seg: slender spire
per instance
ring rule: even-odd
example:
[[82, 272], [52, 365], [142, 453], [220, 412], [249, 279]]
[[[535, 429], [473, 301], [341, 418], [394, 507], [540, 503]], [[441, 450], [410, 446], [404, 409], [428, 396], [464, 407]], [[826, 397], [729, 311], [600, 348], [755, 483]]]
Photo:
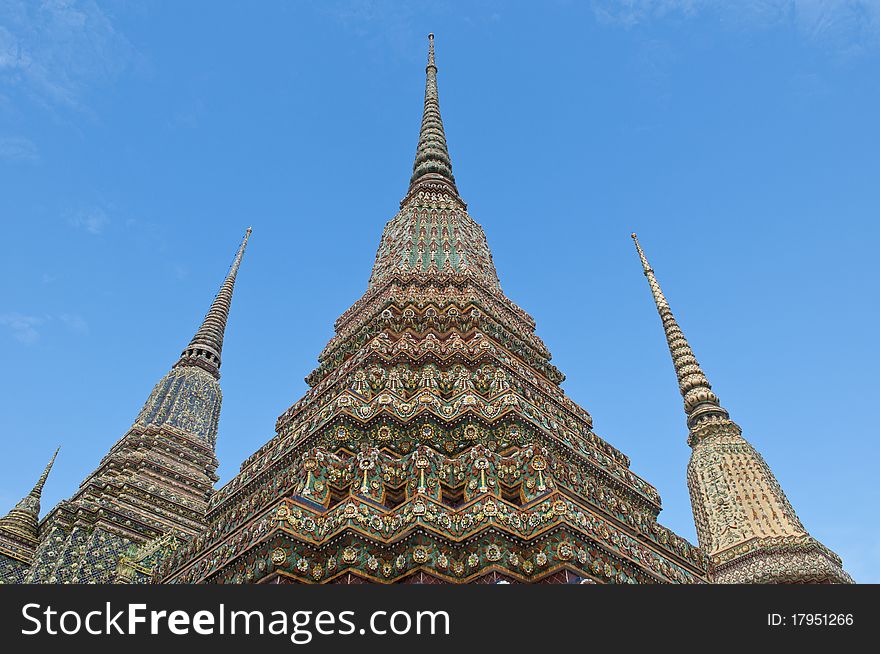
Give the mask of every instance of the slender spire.
[[184, 366], [197, 366], [203, 368], [219, 379], [219, 372], [224, 334], [232, 299], [235, 281], [248, 240], [252, 231], [249, 226], [243, 239], [230, 269], [203, 322], [188, 346], [183, 352], [175, 367]]
[[715, 394], [676, 321], [634, 232], [633, 239], [662, 321], [683, 398], [689, 432], [688, 442], [692, 448], [687, 477], [696, 529], [701, 548], [710, 556], [710, 577], [717, 583], [852, 583], [843, 568], [840, 558], [809, 535], [800, 521], [769, 466], [749, 442], [743, 438], [740, 427], [733, 422]]
[[429, 43], [428, 60], [426, 68], [426, 84], [423, 117], [415, 160], [408, 194], [412, 192], [419, 181], [426, 180], [441, 181], [446, 183], [454, 193], [458, 195], [452, 170], [452, 165], [447, 146], [439, 105], [434, 48], [434, 34], [428, 34]]
[[680, 391], [684, 400], [684, 407], [687, 417], [688, 426], [692, 428], [699, 422], [711, 416], [715, 417], [728, 418], [729, 414], [721, 405], [719, 399], [711, 389], [711, 385], [693, 353], [682, 331], [676, 321], [651, 267], [638, 241], [636, 233], [631, 233], [663, 325], [669, 349], [678, 379]]
[[60, 446], [55, 452], [33, 488], [4, 518], [0, 519], [0, 529], [34, 540], [37, 540], [41, 497], [43, 488], [59, 451]]
[[39, 501], [43, 488], [53, 466], [60, 448], [60, 445], [55, 451], [40, 477], [31, 492], [30, 495], [34, 497]]

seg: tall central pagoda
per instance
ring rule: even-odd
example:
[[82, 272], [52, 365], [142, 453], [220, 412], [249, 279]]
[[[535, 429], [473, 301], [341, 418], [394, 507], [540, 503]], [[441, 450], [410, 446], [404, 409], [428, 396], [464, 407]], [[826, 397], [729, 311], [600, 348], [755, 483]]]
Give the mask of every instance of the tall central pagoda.
[[654, 488], [631, 471], [629, 459], [593, 432], [591, 417], [558, 387], [564, 377], [553, 365], [531, 317], [503, 294], [483, 230], [470, 216], [456, 186], [439, 108], [433, 38], [429, 36], [424, 110], [412, 177], [398, 214], [385, 226], [366, 293], [335, 322], [335, 335], [319, 357], [319, 365], [307, 378], [311, 390], [278, 418], [275, 436], [242, 464], [239, 474], [211, 497], [205, 519], [208, 529], [163, 561], [157, 582], [365, 583], [494, 583], [503, 582], [590, 583], [699, 583], [707, 580], [707, 561], [703, 552], [656, 522], [661, 500]]

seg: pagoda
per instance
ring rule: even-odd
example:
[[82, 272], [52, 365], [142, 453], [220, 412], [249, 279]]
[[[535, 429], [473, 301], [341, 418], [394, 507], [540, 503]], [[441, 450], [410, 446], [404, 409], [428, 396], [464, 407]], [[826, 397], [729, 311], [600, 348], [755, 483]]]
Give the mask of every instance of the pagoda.
[[111, 582], [142, 583], [152, 580], [154, 566], [173, 549], [205, 530], [204, 516], [217, 478], [216, 438], [222, 396], [219, 384], [222, 346], [236, 278], [250, 233], [248, 229], [225, 279], [199, 329], [170, 371], [158, 382], [130, 429], [119, 439], [72, 497], [57, 504], [38, 525], [39, 496], [51, 463], [33, 491], [0, 524], [0, 553], [8, 557], [8, 533], [16, 535], [24, 546], [17, 558], [28, 565], [8, 570], [0, 557], [0, 580], [15, 583], [102, 583]]
[[433, 39], [429, 36], [424, 109], [412, 176], [398, 213], [386, 224], [365, 294], [335, 322], [335, 335], [320, 355], [318, 367], [306, 378], [310, 390], [277, 419], [275, 435], [241, 465], [240, 472], [208, 500], [204, 531], [169, 554], [159, 566], [155, 581], [170, 583], [700, 583], [707, 581], [708, 560], [702, 551], [657, 522], [661, 502], [656, 489], [631, 471], [629, 459], [594, 432], [591, 416], [559, 388], [564, 379], [535, 330], [535, 320], [503, 294], [483, 230], [469, 214], [457, 188], [440, 113]]
[[57, 449], [42, 474], [31, 491], [17, 503], [9, 513], [0, 520], [0, 583], [22, 583], [33, 561], [33, 557], [39, 542], [39, 520], [42, 491], [57, 456]]
[[805, 529], [765, 460], [743, 436], [741, 428], [733, 422], [715, 394], [676, 320], [634, 232], [632, 237], [661, 320], [682, 396], [689, 430], [688, 442], [692, 449], [687, 478], [700, 548], [710, 557], [710, 573], [713, 583], [852, 583], [839, 557], [812, 537]]

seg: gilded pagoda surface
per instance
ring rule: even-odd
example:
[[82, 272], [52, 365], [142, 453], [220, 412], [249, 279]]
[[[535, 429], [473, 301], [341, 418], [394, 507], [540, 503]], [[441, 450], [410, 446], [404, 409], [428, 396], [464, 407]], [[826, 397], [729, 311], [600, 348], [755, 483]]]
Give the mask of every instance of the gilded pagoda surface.
[[711, 579], [716, 583], [852, 583], [851, 577], [843, 570], [840, 558], [808, 534], [771, 470], [759, 453], [742, 436], [742, 431], [722, 406], [677, 322], [635, 234], [631, 234], [662, 323], [683, 401], [689, 429], [688, 442], [692, 448], [687, 477], [695, 523], [701, 548], [710, 558]]
[[205, 512], [217, 479], [215, 447], [222, 395], [219, 383], [223, 334], [230, 309], [234, 284], [251, 230], [247, 231], [221, 288], [195, 336], [168, 373], [156, 385], [129, 430], [112, 447], [93, 472], [86, 477], [72, 497], [59, 503], [37, 524], [40, 491], [51, 466], [51, 462], [32, 493], [19, 504], [27, 503], [30, 525], [25, 535], [13, 529], [20, 523], [18, 507], [0, 522], [0, 580], [18, 583], [147, 583], [153, 580], [156, 564], [181, 542], [191, 539], [206, 529]]
[[239, 474], [212, 496], [206, 518], [209, 528], [162, 563], [160, 575], [165, 582], [421, 582], [539, 581], [635, 583], [699, 583], [707, 580], [707, 559], [701, 551], [656, 522], [661, 500], [653, 487], [631, 471], [629, 459], [594, 432], [590, 415], [562, 392], [563, 375], [550, 362], [551, 355], [535, 331], [535, 320], [503, 294], [484, 232], [458, 195], [439, 110], [433, 44], [430, 40], [423, 123], [409, 189], [396, 216], [385, 226], [366, 293], [336, 321], [334, 336], [319, 356], [319, 366], [307, 377], [308, 393], [278, 418], [275, 436], [242, 464]]

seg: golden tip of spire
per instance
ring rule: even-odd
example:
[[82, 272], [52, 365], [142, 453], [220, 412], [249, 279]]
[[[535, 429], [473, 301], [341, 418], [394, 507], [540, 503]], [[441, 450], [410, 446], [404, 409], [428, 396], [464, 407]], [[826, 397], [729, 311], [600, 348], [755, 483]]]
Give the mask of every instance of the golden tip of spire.
[[251, 234], [252, 230], [252, 227], [248, 227], [246, 230], [246, 232], [248, 235]]
[[631, 238], [635, 240], [637, 240], [637, 236], [635, 232], [632, 232], [631, 234]]

